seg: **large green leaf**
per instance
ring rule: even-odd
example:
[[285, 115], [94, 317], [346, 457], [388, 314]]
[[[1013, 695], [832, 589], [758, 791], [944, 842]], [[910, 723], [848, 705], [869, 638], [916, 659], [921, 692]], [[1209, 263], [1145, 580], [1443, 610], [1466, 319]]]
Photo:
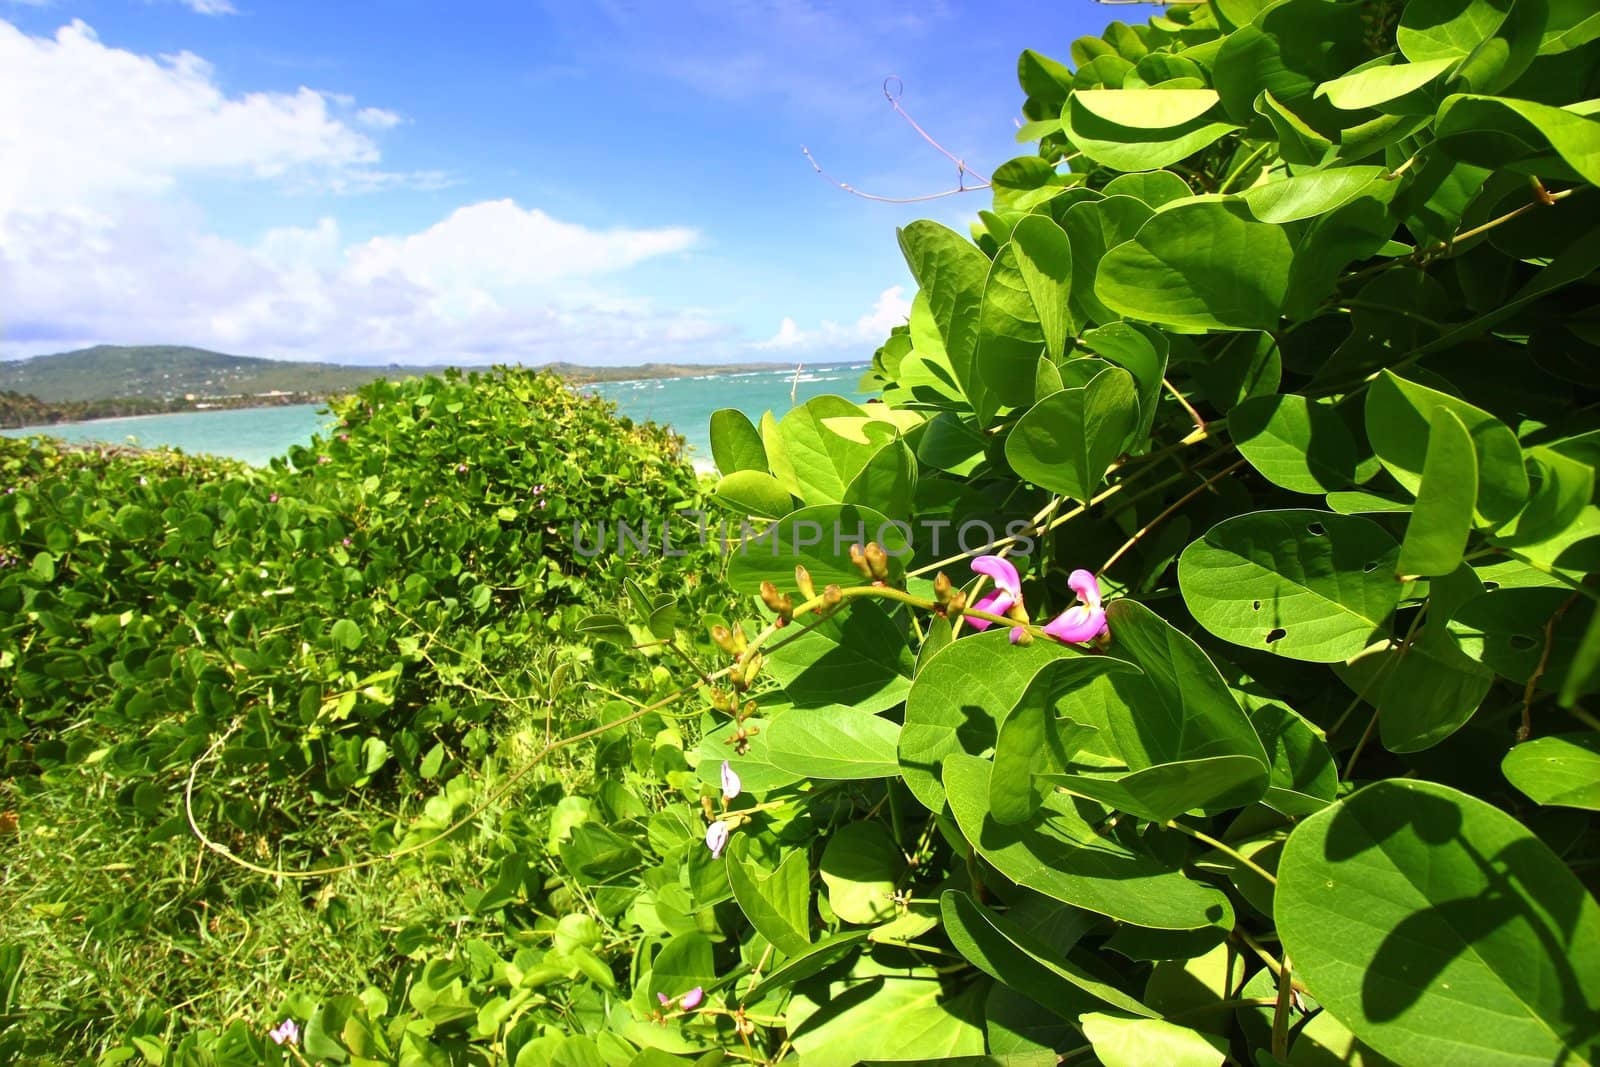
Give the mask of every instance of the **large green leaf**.
[[[1095, 113], [1081, 98], [1087, 92], [1117, 92], [1121, 90], [1078, 90], [1067, 102], [1062, 119], [1071, 142], [1088, 158], [1104, 166], [1123, 171], [1155, 170], [1176, 163], [1212, 144], [1237, 127], [1228, 122], [1201, 115], [1181, 124], [1158, 130], [1120, 124]], [[1179, 94], [1183, 90], [1142, 91], [1161, 96]], [[1200, 102], [1199, 97], [1180, 101], [1187, 109]], [[1174, 108], [1173, 114], [1184, 108]]]
[[1175, 204], [1151, 218], [1132, 239], [1110, 250], [1100, 262], [1094, 294], [1111, 310], [1133, 318], [1190, 330], [1269, 330], [1276, 327], [1283, 307], [1294, 245], [1283, 227], [1256, 221], [1244, 204], [1213, 201]]
[[1600, 185], [1600, 120], [1563, 108], [1506, 97], [1459, 94], [1447, 98], [1441, 106], [1435, 132], [1443, 148], [1456, 158], [1488, 168], [1504, 167], [1541, 176], [1576, 179]]
[[899, 775], [897, 748], [901, 727], [892, 721], [860, 711], [839, 708], [823, 711], [793, 709], [775, 718], [769, 728], [768, 753], [771, 762], [781, 770], [804, 777], [823, 780], [857, 780], [891, 777]]
[[1249, 206], [1251, 215], [1260, 222], [1279, 224], [1303, 220], [1326, 214], [1373, 190], [1386, 172], [1385, 168], [1373, 166], [1348, 166], [1302, 174], [1257, 185], [1238, 195]]
[[1539, 804], [1561, 806], [1600, 811], [1600, 734], [1591, 732], [1543, 737], [1517, 745], [1506, 754], [1502, 761], [1502, 770], [1508, 781]]
[[1132, 1018], [1104, 1013], [1091, 1013], [1081, 1018], [1084, 1035], [1092, 1043], [1097, 1061], [1106, 1067], [1140, 1067], [1157, 1062], [1166, 1067], [1221, 1067], [1228, 1060], [1226, 1038], [1204, 1033], [1163, 1019]]
[[1108, 195], [1104, 199], [1077, 203], [1069, 208], [1062, 222], [1071, 244], [1073, 257], [1073, 273], [1070, 291], [1070, 306], [1074, 319], [1080, 324], [1114, 322], [1120, 316], [1101, 302], [1095, 295], [1095, 282], [1099, 264], [1108, 251], [1133, 237], [1154, 212], [1145, 202], [1128, 195]]
[[1065, 357], [1067, 339], [1073, 331], [1070, 309], [1070, 297], [1073, 274], [1073, 255], [1069, 238], [1061, 227], [1045, 216], [1034, 214], [1019, 220], [1012, 232], [1016, 263], [1031, 297], [1048, 352], [1056, 361]]
[[1326, 96], [1333, 105], [1343, 110], [1359, 110], [1379, 106], [1428, 85], [1460, 61], [1456, 58], [1442, 57], [1418, 62], [1398, 63], [1367, 68], [1324, 83], [1316, 91], [1316, 96]]
[[1458, 640], [1436, 623], [1426, 624], [1408, 647], [1398, 647], [1385, 642], [1372, 647], [1334, 670], [1350, 688], [1378, 710], [1381, 742], [1389, 751], [1405, 753], [1424, 750], [1445, 740], [1471, 718], [1487, 695], [1494, 680], [1494, 672], [1462, 651]]
[[1528, 67], [1540, 49], [1548, 18], [1548, 0], [1411, 0], [1396, 30], [1396, 42], [1407, 58], [1415, 62], [1457, 62], [1452, 79], [1478, 92], [1496, 92], [1515, 81]]
[[1335, 798], [1338, 785], [1338, 770], [1322, 734], [1299, 714], [1283, 705], [1269, 702], [1250, 709], [1251, 721], [1267, 752], [1271, 764], [1268, 787], [1262, 804], [1293, 818], [1322, 809]]
[[945, 931], [952, 943], [970, 963], [1064, 1018], [1074, 1019], [1085, 1012], [1107, 1005], [1138, 1016], [1155, 1017], [1152, 1010], [1079, 963], [1060, 954], [1017, 923], [981, 905], [960, 890], [947, 890], [940, 897], [940, 909]]
[[[1045, 348], [1045, 339], [1014, 240], [1001, 247], [990, 268], [983, 291], [975, 363], [986, 388], [1004, 403], [1012, 405], [1025, 404], [1032, 398], [1035, 368]], [[1038, 216], [1031, 216], [1052, 227], [1054, 223]]]
[[784, 455], [793, 473], [800, 498], [809, 505], [845, 502], [847, 489], [878, 451], [895, 436], [895, 427], [886, 422], [873, 422], [870, 438], [858, 439], [828, 427], [827, 421], [838, 418], [864, 418], [867, 414], [855, 404], [839, 396], [823, 395], [790, 410], [777, 424]]
[[905, 860], [882, 822], [850, 822], [830, 836], [820, 859], [820, 875], [827, 889], [829, 905], [835, 914], [845, 922], [861, 925], [882, 922], [894, 917], [897, 908], [893, 898], [896, 880], [904, 870]]
[[1225, 896], [1212, 887], [1186, 877], [1177, 866], [1126, 845], [1083, 816], [1070, 796], [1051, 794], [1028, 824], [1002, 827], [987, 813], [992, 765], [985, 760], [955, 752], [944, 759], [944, 783], [951, 809], [964, 836], [1003, 876], [1049, 897], [1135, 925], [1163, 929], [1186, 930], [1231, 923], [1234, 916]]
[[810, 869], [805, 848], [786, 851], [774, 871], [766, 872], [748, 858], [748, 839], [740, 834], [729, 844], [725, 859], [728, 876], [734, 899], [751, 924], [780, 952], [791, 957], [805, 952], [811, 947], [810, 928]]
[[1530, 489], [1521, 447], [1512, 431], [1492, 415], [1458, 398], [1405, 379], [1386, 370], [1370, 385], [1365, 404], [1365, 419], [1368, 437], [1380, 461], [1403, 487], [1415, 494], [1421, 486], [1428, 453], [1431, 425], [1435, 411], [1444, 407], [1457, 417], [1470, 434], [1477, 459], [1478, 486], [1476, 512], [1490, 522], [1505, 522], [1523, 508]]
[[1274, 914], [1283, 946], [1312, 996], [1367, 1044], [1400, 1063], [1540, 1064], [1593, 1062], [1600, 1053], [1600, 908], [1564, 863], [1511, 816], [1474, 797], [1428, 781], [1392, 780], [1374, 784], [1304, 821], [1291, 834], [1279, 862]]
[[1005, 457], [1017, 475], [1049, 491], [1085, 502], [1098, 490], [1111, 463], [1125, 450], [1129, 436], [1138, 426], [1140, 412], [1134, 377], [1117, 366], [1102, 371], [1084, 387], [1063, 389], [1039, 401], [1022, 416], [1006, 440]]
[[1074, 722], [1095, 726], [1108, 753], [1126, 764], [1126, 772], [1074, 766], [1056, 780], [1071, 790], [1141, 817], [1162, 823], [1192, 809], [1227, 809], [1246, 805], [1262, 798], [1268, 783], [1268, 758], [1254, 727], [1204, 652], [1190, 639], [1136, 600], [1118, 599], [1106, 611], [1115, 648], [1143, 672], [1117, 674], [1065, 694], [1058, 706]]
[[932, 812], [943, 809], [945, 798], [940, 765], [952, 752], [983, 753], [995, 746], [999, 723], [1022, 699], [1041, 671], [1051, 669], [1053, 683], [1064, 689], [1109, 671], [1137, 669], [1115, 656], [1092, 655], [1057, 642], [1041, 640], [1024, 646], [1010, 646], [1007, 634], [998, 628], [948, 644], [920, 665], [907, 700], [899, 747], [900, 770], [914, 797]]
[[737, 514], [770, 518], [781, 518], [794, 510], [794, 500], [780, 482], [764, 470], [744, 469], [734, 471], [720, 479], [712, 491], [719, 503]]
[[1221, 522], [1184, 550], [1179, 561], [1178, 580], [1184, 599], [1198, 623], [1223, 640], [1301, 660], [1336, 663], [1361, 651], [1393, 612], [1402, 590], [1393, 575], [1399, 547], [1383, 528], [1369, 519], [1305, 510], [1251, 512]]
[[948, 363], [969, 402], [985, 421], [993, 409], [975, 362], [983, 293], [991, 262], [974, 244], [940, 224], [924, 220], [911, 223], [899, 232], [899, 241], [908, 265], [928, 303], [928, 307], [937, 326]]
[[1472, 437], [1458, 416], [1442, 405], [1432, 412], [1422, 479], [1417, 491], [1417, 499], [1406, 528], [1398, 563], [1399, 575], [1443, 576], [1454, 572], [1460, 565], [1473, 524], [1475, 503], [1478, 493], [1477, 458]]
[[1240, 452], [1261, 475], [1278, 486], [1298, 493], [1321, 494], [1362, 482], [1366, 473], [1354, 435], [1329, 404], [1313, 401], [1297, 393], [1250, 397], [1232, 407], [1228, 419], [1229, 432]]
[[1168, 363], [1169, 343], [1165, 335], [1147, 325], [1113, 322], [1086, 332], [1080, 340], [1083, 347], [1128, 371], [1135, 378], [1140, 414], [1138, 426], [1134, 433], [1134, 441], [1141, 441], [1149, 435], [1161, 396]]
[[904, 976], [877, 976], [838, 983], [825, 1005], [807, 1017], [789, 1033], [794, 1047], [807, 1067], [852, 1067], [863, 1062], [906, 1062], [925, 1063], [965, 1056], [981, 1056], [985, 1049], [978, 986], [973, 986], [957, 996], [947, 996], [937, 973], [926, 971]]
[[1172, 90], [1142, 89], [1083, 89], [1074, 93], [1072, 99], [1092, 115], [1117, 126], [1150, 131], [1165, 131], [1190, 123], [1204, 115], [1219, 103], [1219, 95], [1212, 89]]
[[768, 673], [783, 686], [786, 695], [797, 708], [834, 710], [856, 714], [881, 712], [902, 702], [909, 690], [914, 661], [901, 630], [878, 605], [869, 601], [856, 601], [847, 608], [820, 621], [797, 619], [795, 628], [806, 627], [774, 644], [768, 658]]
[[714, 460], [720, 472], [725, 476], [740, 471], [757, 471], [765, 473], [768, 469], [766, 452], [759, 433], [747, 415], [738, 409], [724, 408], [713, 412], [710, 418], [709, 435]]

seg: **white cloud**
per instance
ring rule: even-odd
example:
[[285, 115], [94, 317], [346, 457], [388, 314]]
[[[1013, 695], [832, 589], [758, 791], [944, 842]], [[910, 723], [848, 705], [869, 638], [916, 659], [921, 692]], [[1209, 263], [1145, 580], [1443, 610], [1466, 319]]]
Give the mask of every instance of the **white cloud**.
[[0, 64], [9, 86], [0, 97], [0, 236], [8, 214], [18, 210], [74, 209], [128, 193], [153, 194], [170, 190], [187, 177], [212, 176], [309, 182], [358, 188], [371, 181], [391, 185], [396, 178], [375, 171], [381, 152], [367, 131], [394, 125], [400, 117], [377, 107], [354, 110], [353, 101], [303, 87], [292, 93], [226, 94], [207, 61], [190, 52], [154, 57], [109, 47], [83, 21], [75, 20], [51, 37], [33, 37], [0, 20]]
[[886, 338], [893, 327], [908, 322], [911, 305], [902, 286], [897, 285], [883, 291], [870, 311], [848, 326], [825, 320], [814, 330], [802, 330], [793, 318], [785, 317], [775, 335], [751, 346], [762, 351], [787, 351], [797, 353], [838, 350], [845, 348], [858, 349], [863, 345], [877, 346]]
[[211, 16], [238, 14], [230, 0], [178, 0], [185, 6], [196, 13]]
[[662, 311], [634, 296], [593, 291], [602, 280], [652, 258], [681, 253], [698, 238], [687, 228], [592, 228], [504, 199], [463, 205], [423, 229], [356, 241], [331, 216], [269, 229], [254, 243], [220, 237], [183, 194], [194, 179], [224, 177], [270, 189], [372, 192], [403, 185], [441, 188], [450, 182], [444, 173], [407, 174], [384, 168], [375, 135], [404, 121], [396, 112], [304, 87], [293, 93], [228, 93], [207, 61], [191, 53], [154, 57], [106, 46], [86, 24], [75, 20], [51, 37], [33, 37], [0, 20], [0, 65], [8, 81], [0, 112], [0, 355], [36, 354], [92, 343], [188, 343], [251, 354], [388, 362], [694, 359], [737, 354], [731, 329], [701, 311]]

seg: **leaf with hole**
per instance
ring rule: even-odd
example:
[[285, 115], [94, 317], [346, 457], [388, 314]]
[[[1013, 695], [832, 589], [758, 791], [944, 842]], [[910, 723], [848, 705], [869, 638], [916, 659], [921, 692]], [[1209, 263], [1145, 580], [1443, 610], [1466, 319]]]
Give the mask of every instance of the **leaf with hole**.
[[1402, 592], [1393, 575], [1399, 547], [1383, 528], [1369, 519], [1307, 510], [1260, 511], [1224, 520], [1186, 548], [1179, 559], [1178, 581], [1185, 601], [1197, 621], [1212, 634], [1239, 645], [1311, 662], [1338, 662], [1361, 651], [1388, 620]]

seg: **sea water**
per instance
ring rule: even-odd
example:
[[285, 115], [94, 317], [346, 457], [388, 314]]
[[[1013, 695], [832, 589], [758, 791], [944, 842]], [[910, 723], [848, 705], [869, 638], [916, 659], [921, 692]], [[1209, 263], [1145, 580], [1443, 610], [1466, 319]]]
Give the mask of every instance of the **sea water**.
[[[867, 398], [856, 389], [866, 364], [843, 367], [701, 375], [687, 378], [636, 380], [586, 384], [574, 388], [615, 402], [621, 413], [636, 420], [663, 423], [687, 439], [690, 458], [700, 467], [711, 463], [708, 426], [711, 413], [720, 408], [738, 408], [756, 421], [769, 409], [778, 416], [818, 395], [834, 393], [859, 402]], [[279, 407], [172, 413], [1, 430], [7, 436], [47, 435], [70, 441], [178, 448], [189, 454], [208, 453], [262, 465], [331, 426], [334, 420], [321, 405], [290, 405]]]

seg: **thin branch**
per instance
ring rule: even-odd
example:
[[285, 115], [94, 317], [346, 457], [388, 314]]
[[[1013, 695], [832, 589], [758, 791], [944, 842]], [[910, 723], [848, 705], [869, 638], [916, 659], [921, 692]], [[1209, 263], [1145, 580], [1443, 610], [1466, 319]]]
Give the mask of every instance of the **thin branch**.
[[[952, 154], [922, 128], [899, 103], [904, 91], [904, 82], [898, 75], [891, 75], [883, 81], [882, 92], [894, 110], [930, 145], [955, 164], [963, 175], [969, 173], [985, 185], [989, 184], [988, 178], [972, 169], [961, 159]], [[891, 83], [896, 87], [891, 89]]]
[[[878, 202], [900, 204], [920, 203], [956, 195], [966, 192], [990, 188], [991, 184], [987, 177], [968, 166], [965, 161], [952, 153], [925, 131], [899, 103], [904, 90], [904, 82], [896, 75], [891, 75], [883, 81], [882, 91], [891, 106], [929, 145], [956, 165], [958, 172], [958, 184], [956, 188], [937, 193], [903, 198], [889, 197], [866, 193], [828, 174], [819, 164], [806, 146], [801, 145], [802, 152], [818, 174], [841, 190], [861, 198]], [[969, 174], [976, 180], [976, 184], [968, 184], [966, 179]]]
[[833, 177], [821, 168], [806, 146], [802, 145], [801, 150], [816, 172], [827, 181], [843, 191], [867, 200], [878, 202], [896, 204], [908, 204], [930, 201], [988, 188], [988, 184], [980, 185], [960, 185], [955, 188], [936, 193], [910, 197], [888, 197], [867, 193]]

